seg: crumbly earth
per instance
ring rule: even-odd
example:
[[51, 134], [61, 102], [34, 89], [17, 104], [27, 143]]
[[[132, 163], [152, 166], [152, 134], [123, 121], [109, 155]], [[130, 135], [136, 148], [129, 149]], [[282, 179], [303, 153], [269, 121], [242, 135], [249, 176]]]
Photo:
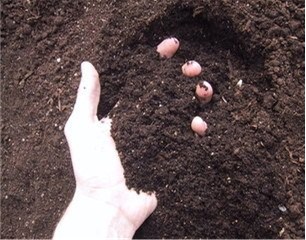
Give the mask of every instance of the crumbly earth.
[[[184, 1], [172, 0], [156, 1], [136, 0], [112, 1], [98, 0], [39, 0], [17, 1], [3, 0], [1, 4], [1, 147], [1, 238], [51, 238], [55, 227], [72, 196], [75, 185], [67, 144], [62, 130], [73, 106], [80, 76], [79, 67], [82, 60], [89, 60], [95, 65], [101, 77], [101, 92], [99, 118], [109, 114], [113, 120], [112, 133], [122, 160], [128, 186], [140, 190], [157, 192], [158, 207], [136, 233], [135, 238], [304, 238], [304, 177], [304, 33], [304, 1], [258, 0], [251, 1], [239, 0], [190, 0]], [[160, 59], [155, 48], [165, 38], [173, 35], [180, 40], [180, 48], [171, 59]], [[214, 95], [210, 104], [203, 105], [194, 96], [195, 86], [202, 79], [213, 85]], [[204, 70], [199, 77], [189, 78], [182, 75], [180, 66], [189, 60], [197, 60]], [[192, 117], [199, 115], [208, 123], [208, 131], [204, 137], [195, 136], [190, 127]]]

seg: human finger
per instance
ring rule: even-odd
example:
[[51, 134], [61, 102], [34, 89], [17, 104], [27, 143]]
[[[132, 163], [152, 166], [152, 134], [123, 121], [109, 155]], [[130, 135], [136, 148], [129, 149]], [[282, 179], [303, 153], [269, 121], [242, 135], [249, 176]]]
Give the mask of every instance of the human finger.
[[100, 88], [99, 75], [94, 66], [90, 62], [84, 61], [81, 65], [81, 75], [82, 73], [80, 84], [78, 90], [76, 102], [74, 106], [73, 114], [78, 116], [80, 120], [85, 118], [89, 120], [94, 120], [97, 116], [97, 109], [100, 97]]

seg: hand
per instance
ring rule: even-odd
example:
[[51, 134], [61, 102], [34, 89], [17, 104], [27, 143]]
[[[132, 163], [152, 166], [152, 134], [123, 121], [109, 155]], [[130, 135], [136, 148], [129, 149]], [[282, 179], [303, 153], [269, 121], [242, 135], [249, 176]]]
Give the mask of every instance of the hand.
[[[67, 225], [67, 217], [65, 217], [69, 212], [74, 211], [73, 202], [77, 206], [75, 209], [82, 207], [82, 203], [91, 206], [83, 206], [87, 216], [88, 212], [92, 211], [97, 215], [94, 206], [101, 210], [101, 217], [104, 219], [96, 219], [107, 226], [100, 226], [100, 228], [113, 228], [109, 232], [105, 230], [103, 234], [112, 236], [98, 236], [101, 237], [126, 237], [131, 238], [137, 229], [156, 207], [157, 201], [154, 194], [150, 195], [142, 192], [138, 194], [133, 190], [129, 190], [126, 185], [124, 175], [124, 171], [113, 139], [110, 132], [111, 126], [111, 119], [105, 118], [99, 121], [97, 117], [97, 111], [100, 95], [100, 86], [98, 73], [92, 65], [88, 62], [83, 62], [81, 66], [82, 76], [75, 105], [72, 113], [65, 127], [65, 134], [69, 145], [76, 182], [76, 191], [73, 199], [58, 227], [55, 233], [60, 232], [58, 229], [63, 229], [61, 222]], [[85, 225], [88, 219], [83, 219]], [[53, 236], [60, 236], [60, 234], [56, 234]]]

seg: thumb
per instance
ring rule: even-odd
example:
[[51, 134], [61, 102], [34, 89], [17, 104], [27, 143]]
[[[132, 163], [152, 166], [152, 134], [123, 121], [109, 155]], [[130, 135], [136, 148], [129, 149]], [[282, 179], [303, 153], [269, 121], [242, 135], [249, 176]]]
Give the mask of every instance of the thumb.
[[97, 117], [97, 109], [99, 101], [100, 95], [100, 86], [99, 77], [98, 73], [94, 67], [90, 62], [84, 61], [81, 65], [81, 71], [82, 75], [78, 91], [76, 102], [74, 107], [73, 114], [76, 115], [82, 119], [93, 120]]

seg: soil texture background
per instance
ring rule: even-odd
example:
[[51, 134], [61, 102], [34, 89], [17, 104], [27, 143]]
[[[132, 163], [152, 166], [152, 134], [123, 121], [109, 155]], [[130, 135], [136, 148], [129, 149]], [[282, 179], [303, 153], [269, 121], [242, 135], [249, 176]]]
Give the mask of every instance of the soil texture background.
[[[304, 1], [264, 0], [247, 1], [243, 0], [200, 0], [188, 1], [166, 0], [162, 1], [132, 0], [117, 1], [93, 0], [18, 1], [2, 0], [1, 6], [1, 238], [51, 238], [56, 225], [72, 197], [75, 185], [67, 143], [63, 133], [64, 125], [72, 110], [80, 77], [79, 64], [85, 60], [92, 62], [100, 73], [101, 91], [99, 117], [110, 115], [113, 120], [112, 132], [122, 161], [128, 186], [140, 190], [157, 192], [158, 207], [136, 233], [135, 238], [304, 238], [304, 177], [304, 118], [304, 63]], [[174, 36], [182, 43], [172, 59], [160, 59], [155, 48], [165, 37]], [[204, 106], [194, 96], [195, 86], [201, 79], [212, 83], [214, 91], [213, 100]], [[187, 60], [197, 60], [204, 70], [198, 77], [188, 78], [182, 75], [181, 67]], [[199, 115], [209, 124], [205, 137], [197, 137], [190, 128], [192, 117]]]

